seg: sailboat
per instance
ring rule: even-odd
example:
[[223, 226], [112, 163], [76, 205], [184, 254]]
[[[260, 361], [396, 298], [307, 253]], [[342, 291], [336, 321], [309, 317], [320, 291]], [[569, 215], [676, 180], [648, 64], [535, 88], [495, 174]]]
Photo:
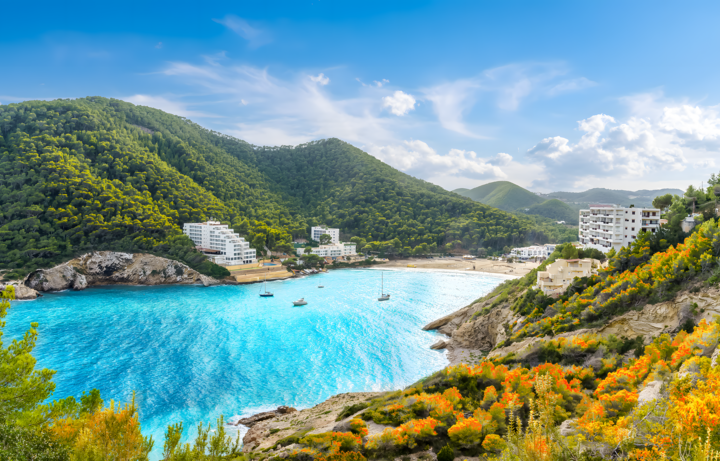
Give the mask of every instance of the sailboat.
[[275, 295], [271, 292], [268, 292], [266, 288], [267, 274], [266, 275], [263, 286], [264, 291], [260, 293], [260, 297], [272, 297]]
[[378, 301], [386, 301], [390, 299], [390, 294], [386, 293], [384, 293], [384, 273], [381, 273], [381, 295], [378, 299]]

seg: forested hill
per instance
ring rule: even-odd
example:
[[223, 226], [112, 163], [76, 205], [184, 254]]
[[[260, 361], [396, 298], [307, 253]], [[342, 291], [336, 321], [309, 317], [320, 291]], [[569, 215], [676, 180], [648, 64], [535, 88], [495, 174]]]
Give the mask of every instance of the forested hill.
[[[395, 252], [428, 252], [441, 245], [468, 250], [481, 247], [492, 249], [528, 242], [563, 241], [575, 238], [561, 227], [512, 215], [462, 197], [402, 173], [337, 138], [293, 147], [263, 148], [207, 130], [182, 117], [112, 99], [93, 97], [75, 100], [33, 101], [0, 107], [0, 269], [11, 269], [10, 275], [19, 276], [34, 268], [50, 265], [91, 249], [146, 251], [184, 261], [196, 268], [203, 262], [181, 230], [181, 224], [215, 217], [232, 225], [257, 248], [282, 246], [296, 236], [304, 236], [311, 224], [338, 226], [345, 235], [358, 237], [373, 249]], [[213, 268], [204, 264], [205, 273]]]

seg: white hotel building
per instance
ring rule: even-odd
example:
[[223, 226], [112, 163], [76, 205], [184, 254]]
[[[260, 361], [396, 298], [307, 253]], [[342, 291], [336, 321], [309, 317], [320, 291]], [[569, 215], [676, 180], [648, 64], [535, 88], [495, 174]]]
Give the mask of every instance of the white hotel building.
[[510, 255], [519, 258], [523, 260], [536, 258], [537, 259], [546, 259], [554, 252], [556, 245], [554, 244], [546, 244], [544, 245], [532, 246], [512, 249]]
[[331, 242], [336, 245], [340, 243], [339, 229], [329, 228], [322, 226], [318, 227], [311, 227], [311, 239], [320, 242], [320, 235], [327, 234], [331, 236]]
[[198, 250], [204, 253], [215, 263], [225, 265], [235, 265], [256, 263], [256, 250], [251, 248], [248, 242], [228, 227], [216, 221], [208, 221], [201, 223], [185, 223], [183, 227], [183, 232], [191, 238], [195, 244]]
[[623, 246], [627, 246], [635, 240], [640, 231], [645, 231], [651, 233], [657, 232], [660, 227], [659, 223], [661, 210], [653, 208], [627, 208], [616, 205], [591, 205], [589, 210], [580, 210], [579, 235], [579, 241], [585, 248], [595, 248], [605, 253], [611, 249], [620, 250]]
[[[323, 257], [329, 257], [334, 258], [338, 257], [356, 255], [356, 243], [340, 243], [335, 245], [321, 245], [312, 249], [311, 253]], [[297, 253], [299, 256], [304, 254], [305, 250], [304, 248], [298, 248]]]

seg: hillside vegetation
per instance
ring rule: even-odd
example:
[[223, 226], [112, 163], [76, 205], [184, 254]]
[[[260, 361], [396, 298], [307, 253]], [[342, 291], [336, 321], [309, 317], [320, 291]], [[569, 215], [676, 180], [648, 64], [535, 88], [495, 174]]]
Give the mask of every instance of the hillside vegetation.
[[557, 221], [565, 221], [567, 224], [578, 225], [579, 221], [579, 211], [556, 199], [551, 199], [528, 207], [527, 209], [517, 210], [527, 214], [542, 216]]
[[632, 204], [638, 207], [651, 207], [654, 198], [665, 194], [682, 195], [682, 191], [677, 189], [640, 190], [638, 191], [616, 190], [601, 188], [594, 188], [583, 192], [553, 192], [545, 195], [548, 197], [559, 199], [568, 202], [579, 204], [606, 203], [628, 206]]
[[457, 196], [436, 186], [401, 173], [351, 145], [333, 138], [293, 147], [258, 147], [205, 129], [183, 118], [116, 100], [95, 97], [74, 100], [34, 101], [0, 106], [0, 266], [6, 278], [19, 277], [36, 268], [51, 265], [90, 250], [143, 251], [183, 261], [204, 273], [222, 275], [224, 270], [205, 261], [181, 232], [181, 224], [215, 218], [231, 225], [257, 249], [285, 247], [294, 237], [305, 236], [310, 225], [323, 224], [339, 227], [346, 236], [356, 236], [369, 250], [425, 252], [446, 249], [501, 248], [529, 242], [570, 241], [576, 235], [560, 226], [516, 216]]
[[521, 208], [524, 208], [544, 202], [543, 198], [509, 181], [496, 181], [471, 189], [457, 189], [452, 192], [459, 194], [469, 198], [475, 201], [507, 211], [514, 211]]
[[577, 225], [579, 221], [579, 208], [573, 207], [557, 199], [548, 200], [513, 183], [506, 181], [496, 181], [471, 189], [462, 188], [453, 190], [454, 193], [467, 197], [475, 201], [507, 211], [523, 214], [539, 216], [554, 221], [564, 221], [568, 224]]

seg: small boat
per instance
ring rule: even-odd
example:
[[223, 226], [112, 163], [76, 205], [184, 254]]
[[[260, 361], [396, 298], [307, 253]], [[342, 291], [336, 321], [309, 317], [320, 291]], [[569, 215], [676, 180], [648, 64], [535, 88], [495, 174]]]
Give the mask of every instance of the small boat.
[[323, 285], [319, 285], [318, 288], [324, 288], [324, 286]]
[[384, 293], [384, 280], [383, 273], [381, 273], [381, 289], [380, 296], [377, 301], [386, 301], [390, 299], [390, 294], [386, 293]]
[[272, 297], [275, 295], [271, 292], [268, 292], [266, 288], [267, 275], [267, 273], [264, 281], [263, 288], [264, 291], [260, 293], [260, 297]]
[[296, 301], [293, 301], [293, 305], [296, 306], [300, 306], [308, 304], [304, 299], [305, 298], [302, 298]]

